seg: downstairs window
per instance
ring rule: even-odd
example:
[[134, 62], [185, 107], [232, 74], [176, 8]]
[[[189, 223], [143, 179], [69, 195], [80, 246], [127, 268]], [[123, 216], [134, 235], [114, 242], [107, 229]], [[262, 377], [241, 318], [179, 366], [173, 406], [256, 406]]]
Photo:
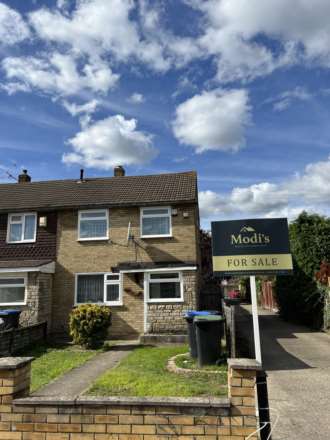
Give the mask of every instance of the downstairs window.
[[76, 274], [76, 304], [93, 303], [98, 303], [110, 305], [122, 305], [121, 275], [117, 273], [90, 273], [86, 274]]
[[10, 276], [0, 276], [0, 305], [25, 305], [26, 280], [25, 276], [15, 274]]
[[179, 302], [183, 301], [183, 285], [182, 276], [181, 272], [160, 272], [158, 273], [150, 273], [147, 275], [148, 287], [148, 298], [149, 302]]

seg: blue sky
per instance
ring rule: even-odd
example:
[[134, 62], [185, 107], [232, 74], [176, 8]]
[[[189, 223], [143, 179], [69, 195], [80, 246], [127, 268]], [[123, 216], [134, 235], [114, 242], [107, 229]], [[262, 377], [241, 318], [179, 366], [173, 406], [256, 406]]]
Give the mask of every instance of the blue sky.
[[330, 196], [330, 110], [330, 25], [328, 21], [330, 6], [328, 0], [314, 0], [313, 5], [303, 0], [294, 0], [292, 5], [283, 0], [180, 0], [131, 0], [29, 1], [0, 1], [0, 182], [10, 181], [6, 172], [17, 175], [21, 168], [26, 167], [34, 180], [78, 177], [80, 168], [84, 168], [86, 176], [111, 175], [114, 164], [124, 164], [128, 174], [144, 174], [195, 169], [199, 176], [200, 204], [204, 227], [213, 219], [276, 216], [287, 216], [292, 219], [303, 209], [328, 215]]

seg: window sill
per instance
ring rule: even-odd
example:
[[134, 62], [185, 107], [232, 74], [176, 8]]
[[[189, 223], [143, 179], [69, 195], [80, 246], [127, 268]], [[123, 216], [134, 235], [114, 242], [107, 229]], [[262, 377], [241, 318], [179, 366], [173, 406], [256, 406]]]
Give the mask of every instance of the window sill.
[[15, 302], [17, 303], [0, 303], [0, 307], [9, 306], [25, 306], [26, 304], [26, 302], [19, 302], [21, 303]]
[[118, 302], [114, 303], [110, 302], [100, 302], [96, 303], [87, 302], [83, 303], [76, 303], [75, 302], [74, 307], [77, 307], [81, 305], [93, 305], [108, 306], [110, 307], [123, 306], [123, 302]]
[[143, 239], [150, 238], [173, 238], [173, 235], [171, 234], [165, 234], [161, 235], [142, 235], [139, 237]]
[[109, 239], [109, 237], [96, 237], [92, 238], [78, 238], [77, 240], [78, 242], [83, 241], [108, 241]]
[[35, 238], [34, 240], [30, 240], [18, 241], [6, 241], [7, 244], [21, 244], [30, 243], [34, 243], [36, 242]]
[[182, 298], [173, 299], [175, 298], [171, 299], [158, 299], [160, 300], [152, 299], [148, 299], [147, 302], [150, 303], [156, 304], [167, 303], [183, 303], [184, 301], [184, 299]]

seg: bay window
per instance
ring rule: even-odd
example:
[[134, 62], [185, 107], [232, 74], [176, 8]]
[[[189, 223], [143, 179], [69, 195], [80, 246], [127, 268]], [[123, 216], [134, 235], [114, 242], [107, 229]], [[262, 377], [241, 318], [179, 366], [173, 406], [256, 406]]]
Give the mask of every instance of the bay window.
[[21, 274], [15, 274], [11, 275], [0, 275], [0, 305], [25, 305], [26, 280], [26, 276]]
[[181, 272], [160, 272], [158, 273], [151, 273], [147, 274], [148, 294], [148, 302], [178, 302], [183, 301], [183, 285], [182, 276]]
[[149, 207], [147, 208], [141, 208], [141, 237], [169, 237], [172, 235], [171, 214], [171, 207]]
[[37, 217], [36, 213], [18, 213], [16, 214], [9, 214], [8, 217], [7, 242], [10, 243], [15, 243], [36, 242], [36, 233]]
[[91, 303], [100, 303], [110, 305], [122, 305], [122, 296], [121, 275], [117, 273], [87, 273], [85, 274], [76, 274], [76, 304]]
[[99, 240], [108, 239], [109, 220], [108, 215], [108, 210], [93, 210], [79, 211], [78, 228], [78, 240]]

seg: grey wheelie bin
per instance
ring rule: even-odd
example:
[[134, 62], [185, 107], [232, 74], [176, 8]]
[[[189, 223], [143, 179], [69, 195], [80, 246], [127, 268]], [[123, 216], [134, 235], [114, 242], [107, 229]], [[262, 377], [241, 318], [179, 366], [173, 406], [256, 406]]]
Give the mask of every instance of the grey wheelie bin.
[[221, 356], [221, 340], [224, 330], [224, 319], [222, 316], [212, 315], [206, 315], [204, 316], [196, 316], [194, 319], [194, 325], [196, 333], [198, 366], [201, 367], [205, 365], [214, 364]]
[[185, 317], [187, 324], [188, 337], [189, 347], [190, 356], [193, 358], [197, 358], [196, 332], [195, 331], [194, 322], [193, 324], [194, 317], [199, 316], [216, 315], [220, 313], [214, 310], [209, 310], [211, 311], [187, 311], [184, 317]]

